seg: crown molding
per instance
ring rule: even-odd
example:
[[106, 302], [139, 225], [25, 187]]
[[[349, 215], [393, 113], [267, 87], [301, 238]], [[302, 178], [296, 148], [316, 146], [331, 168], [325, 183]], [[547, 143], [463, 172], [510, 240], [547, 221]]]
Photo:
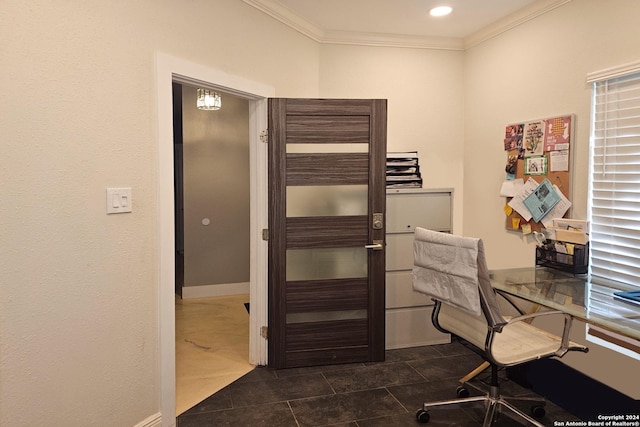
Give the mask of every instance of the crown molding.
[[339, 31], [327, 31], [322, 39], [321, 43], [330, 44], [356, 45], [386, 47], [410, 48], [442, 50], [464, 50], [463, 40], [458, 38], [432, 37], [379, 33], [345, 32]]
[[322, 43], [325, 31], [323, 30], [284, 6], [279, 2], [272, 0], [242, 0], [247, 4], [259, 10], [317, 42]]
[[464, 46], [465, 50], [475, 46], [536, 18], [572, 1], [573, 0], [538, 0], [530, 5], [509, 15], [493, 24], [486, 27], [469, 36], [464, 39]]
[[410, 35], [354, 32], [342, 31], [326, 31], [300, 16], [276, 0], [242, 0], [247, 4], [259, 10], [304, 35], [319, 43], [326, 44], [336, 44], [409, 48], [456, 50], [464, 50], [477, 45], [572, 1], [573, 0], [540, 0], [465, 38], [430, 37]]

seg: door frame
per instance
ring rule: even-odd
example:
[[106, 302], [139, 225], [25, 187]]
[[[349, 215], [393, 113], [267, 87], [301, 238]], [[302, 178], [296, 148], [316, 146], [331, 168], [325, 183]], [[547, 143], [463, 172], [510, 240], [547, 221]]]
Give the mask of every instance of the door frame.
[[175, 57], [161, 52], [156, 52], [157, 155], [157, 181], [158, 273], [157, 284], [158, 296], [157, 307], [159, 331], [158, 341], [159, 349], [159, 375], [158, 379], [161, 417], [163, 426], [175, 426], [175, 257], [173, 129], [172, 81], [221, 90], [249, 100], [250, 194], [250, 298], [251, 305], [249, 333], [249, 363], [256, 365], [265, 365], [267, 361], [267, 342], [260, 334], [262, 326], [267, 326], [267, 242], [261, 239], [261, 230], [268, 228], [267, 191], [267, 146], [260, 139], [260, 132], [267, 128], [267, 98], [276, 96], [273, 87], [228, 74], [216, 69]]

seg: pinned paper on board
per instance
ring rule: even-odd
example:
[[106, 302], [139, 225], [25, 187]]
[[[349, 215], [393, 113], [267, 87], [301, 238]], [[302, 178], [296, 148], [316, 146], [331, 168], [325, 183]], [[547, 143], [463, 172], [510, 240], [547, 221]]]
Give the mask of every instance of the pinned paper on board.
[[518, 150], [522, 148], [523, 140], [523, 136], [524, 124], [514, 124], [506, 126], [505, 131], [504, 146], [504, 150], [507, 151]]
[[547, 157], [543, 155], [544, 156], [532, 156], [525, 158], [524, 173], [526, 175], [547, 175]]
[[570, 142], [572, 116], [563, 116], [561, 117], [556, 117], [545, 120], [546, 129], [545, 130], [544, 141], [545, 151], [549, 151], [568, 150]]
[[545, 121], [539, 120], [526, 123], [524, 129], [524, 139], [525, 157], [534, 156], [539, 156], [543, 154], [544, 150], [545, 126]]
[[562, 150], [560, 151], [552, 151], [549, 153], [550, 157], [550, 166], [549, 170], [552, 172], [563, 171], [569, 171], [569, 150]]
[[545, 178], [532, 193], [525, 198], [523, 202], [532, 216], [535, 222], [538, 222], [549, 213], [552, 209], [561, 199], [560, 197], [549, 180]]
[[513, 209], [508, 204], [503, 207], [504, 211], [507, 216], [511, 215], [513, 211]]
[[558, 187], [554, 185], [554, 188], [561, 199], [553, 208], [542, 220], [543, 225], [547, 228], [551, 227], [555, 218], [562, 218], [568, 211], [572, 205], [572, 204], [569, 200], [562, 192]]
[[526, 182], [518, 191], [509, 202], [508, 205], [519, 214], [522, 216], [525, 221], [529, 221], [532, 217], [532, 216], [528, 209], [524, 204], [524, 200], [537, 188], [538, 184], [533, 178], [529, 178]]
[[524, 181], [521, 177], [517, 179], [503, 181], [500, 192], [500, 197], [514, 197], [518, 192], [524, 185]]
[[520, 219], [518, 218], [512, 218], [512, 228], [515, 230], [519, 229], [520, 223]]

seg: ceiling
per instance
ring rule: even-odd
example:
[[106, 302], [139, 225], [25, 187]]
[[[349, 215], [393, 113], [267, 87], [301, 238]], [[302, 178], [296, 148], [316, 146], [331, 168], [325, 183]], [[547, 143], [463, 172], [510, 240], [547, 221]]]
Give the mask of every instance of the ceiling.
[[[248, 4], [255, 7], [296, 30], [319, 42], [328, 43], [377, 45], [454, 49], [465, 49], [572, 0], [243, 0]], [[434, 18], [429, 15], [430, 8], [442, 5], [453, 6], [453, 12], [446, 17]]]

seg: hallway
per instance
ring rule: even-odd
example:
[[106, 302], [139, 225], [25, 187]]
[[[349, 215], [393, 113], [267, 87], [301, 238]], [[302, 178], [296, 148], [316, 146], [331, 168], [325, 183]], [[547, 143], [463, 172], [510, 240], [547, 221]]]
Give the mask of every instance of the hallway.
[[249, 363], [249, 315], [244, 304], [249, 302], [249, 294], [191, 299], [184, 300], [176, 297], [175, 341], [176, 349], [176, 416], [182, 413], [254, 369]]

